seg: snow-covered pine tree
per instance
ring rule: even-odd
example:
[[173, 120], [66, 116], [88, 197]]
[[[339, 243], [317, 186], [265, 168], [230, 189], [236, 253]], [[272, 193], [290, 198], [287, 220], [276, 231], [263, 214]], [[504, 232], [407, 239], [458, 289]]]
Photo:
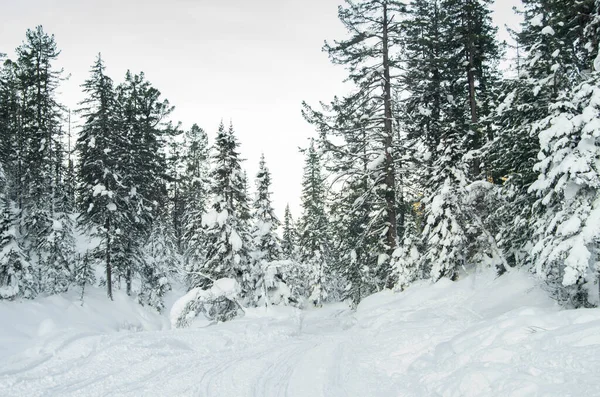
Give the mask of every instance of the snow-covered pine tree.
[[176, 245], [178, 252], [182, 253], [184, 248], [184, 227], [185, 205], [185, 198], [184, 181], [185, 169], [183, 132], [179, 132], [179, 124], [168, 138], [167, 146], [168, 150], [167, 160], [167, 171], [166, 175], [168, 196], [169, 196], [169, 211]]
[[182, 176], [182, 187], [184, 198], [183, 231], [185, 269], [188, 286], [197, 286], [206, 281], [201, 275], [206, 249], [205, 230], [202, 226], [202, 217], [206, 210], [208, 205], [210, 183], [209, 178], [209, 153], [208, 138], [204, 130], [195, 124], [186, 133], [184, 143], [184, 154], [185, 170]]
[[[348, 29], [351, 38], [325, 45], [324, 49], [329, 55], [332, 62], [346, 66], [349, 72], [349, 78], [356, 86], [356, 92], [341, 100], [336, 99], [321, 111], [315, 111], [305, 104], [304, 117], [320, 131], [323, 150], [339, 168], [333, 178], [344, 183], [349, 177], [363, 172], [362, 166], [365, 161], [369, 163], [366, 177], [370, 182], [368, 190], [363, 189], [362, 193], [370, 197], [361, 197], [354, 192], [355, 200], [372, 206], [372, 210], [367, 217], [355, 214], [362, 224], [357, 226], [361, 234], [377, 237], [377, 244], [371, 245], [364, 251], [370, 258], [358, 258], [375, 275], [373, 284], [377, 285], [383, 279], [387, 286], [392, 286], [390, 261], [391, 255], [397, 245], [398, 231], [402, 229], [398, 224], [398, 208], [396, 186], [397, 182], [396, 167], [394, 156], [394, 141], [397, 137], [393, 125], [395, 79], [393, 77], [398, 71], [397, 54], [399, 50], [399, 26], [406, 8], [405, 1], [391, 0], [382, 1], [376, 0], [353, 1], [347, 0], [345, 6], [340, 6], [338, 14], [341, 21]], [[343, 143], [355, 141], [355, 151], [346, 151]], [[353, 166], [348, 166], [359, 156], [365, 157]], [[342, 249], [344, 256], [352, 255], [351, 250]], [[359, 177], [354, 183], [357, 188], [364, 177]], [[325, 165], [329, 166], [330, 160], [326, 159]], [[339, 143], [340, 138], [347, 142]]]
[[134, 75], [128, 70], [124, 82], [117, 87], [117, 96], [120, 128], [124, 138], [118, 152], [120, 159], [120, 194], [128, 199], [125, 222], [113, 243], [119, 250], [118, 258], [115, 262], [115, 271], [125, 280], [127, 293], [131, 294], [132, 282], [135, 275], [140, 273], [144, 258], [141, 249], [151, 233], [153, 220], [158, 212], [159, 203], [164, 202], [167, 195], [165, 177], [166, 172], [165, 137], [175, 129], [165, 123], [173, 108], [166, 99], [162, 99], [160, 91], [150, 84], [143, 72]]
[[4, 61], [0, 66], [0, 132], [3, 138], [0, 143], [0, 164], [3, 164], [6, 181], [10, 198], [14, 200], [22, 196], [23, 149], [24, 145], [24, 135], [19, 132], [19, 122], [21, 107], [17, 64], [9, 59], [3, 60], [5, 55], [0, 53], [0, 62]]
[[[529, 190], [539, 198], [534, 205], [533, 261], [536, 274], [546, 280], [553, 294], [560, 302], [577, 307], [593, 304], [598, 305], [598, 301], [590, 302], [588, 296], [591, 286], [599, 283], [599, 249], [600, 233], [597, 226], [600, 221], [600, 203], [598, 199], [600, 182], [600, 173], [597, 160], [600, 156], [600, 67], [596, 62], [599, 50], [597, 36], [588, 34], [589, 30], [597, 30], [599, 4], [590, 2], [578, 3], [579, 13], [573, 13], [580, 17], [585, 10], [587, 25], [576, 22], [582, 19], [566, 20], [562, 23], [572, 25], [568, 29], [558, 24], [565, 37], [573, 35], [582, 41], [575, 44], [582, 50], [572, 52], [572, 57], [554, 67], [565, 71], [565, 86], [558, 92], [556, 100], [549, 106], [550, 115], [532, 125], [539, 138], [540, 152], [534, 170], [540, 174]], [[550, 29], [546, 29], [546, 35], [550, 34]], [[576, 85], [577, 80], [584, 81]]]
[[96, 280], [93, 257], [92, 259], [89, 251], [86, 251], [84, 255], [78, 255], [77, 259], [75, 263], [73, 274], [74, 282], [81, 290], [80, 300], [83, 306], [85, 294], [86, 288], [95, 284]]
[[91, 69], [89, 79], [85, 81], [82, 87], [86, 97], [81, 103], [77, 112], [84, 121], [75, 146], [79, 156], [78, 173], [78, 193], [80, 209], [79, 224], [87, 233], [98, 238], [101, 243], [92, 256], [104, 262], [108, 298], [112, 299], [113, 271], [116, 247], [114, 242], [124, 230], [123, 226], [127, 221], [129, 208], [127, 195], [123, 194], [122, 173], [118, 155], [123, 152], [124, 144], [119, 122], [115, 92], [113, 86], [112, 79], [105, 74], [105, 66], [100, 53]]
[[597, 160], [600, 156], [600, 73], [595, 73], [593, 77], [559, 97], [559, 101], [550, 108], [554, 113], [540, 123], [539, 132], [541, 151], [535, 168], [540, 174], [537, 180], [530, 188], [539, 198], [535, 205], [534, 238], [535, 245], [532, 250], [535, 272], [547, 282], [556, 299], [571, 306], [578, 307], [589, 305], [587, 294], [591, 285], [598, 285], [600, 268], [600, 228], [600, 171]]
[[143, 253], [144, 257], [140, 269], [141, 285], [137, 300], [142, 304], [146, 304], [154, 308], [160, 312], [164, 309], [164, 303], [163, 298], [166, 293], [171, 290], [171, 280], [181, 267], [181, 262], [182, 258], [177, 247], [177, 241], [173, 224], [167, 206], [163, 206], [163, 208], [154, 219], [149, 237], [143, 248]]
[[285, 208], [283, 225], [281, 246], [282, 254], [283, 258], [288, 260], [292, 260], [296, 258], [297, 246], [298, 237], [291, 211], [288, 203]]
[[253, 275], [249, 253], [252, 249], [250, 232], [247, 217], [249, 210], [245, 181], [238, 150], [239, 145], [232, 125], [226, 130], [222, 122], [218, 130], [211, 159], [212, 163], [212, 184], [211, 189], [212, 203], [203, 216], [203, 223], [206, 228], [206, 248], [205, 261], [196, 273], [200, 277], [192, 287], [209, 287], [215, 280], [226, 277], [236, 279], [240, 285], [242, 297], [249, 303], [255, 302], [251, 295], [254, 285]]
[[[504, 81], [499, 104], [496, 111], [495, 122], [500, 127], [487, 153], [493, 181], [500, 186], [500, 195], [504, 202], [491, 217], [491, 221], [502, 225], [498, 232], [499, 243], [509, 264], [522, 266], [531, 263], [530, 249], [533, 230], [531, 226], [532, 207], [536, 198], [527, 191], [538, 175], [533, 169], [540, 146], [534, 125], [550, 115], [550, 106], [562, 92], [573, 84], [580, 71], [590, 67], [581, 63], [586, 43], [583, 39], [584, 21], [589, 18], [590, 0], [571, 4], [567, 2], [551, 0], [524, 0], [522, 12], [523, 20], [520, 32], [514, 34], [520, 50], [525, 53], [524, 62], [519, 64], [518, 76]], [[572, 47], [564, 44], [573, 43]]]
[[[61, 186], [60, 173], [63, 149], [60, 130], [62, 107], [57, 101], [56, 94], [62, 71], [52, 67], [60, 52], [57, 48], [53, 35], [48, 35], [40, 25], [34, 29], [27, 31], [24, 43], [16, 49], [17, 57], [19, 88], [23, 99], [20, 117], [20, 134], [23, 134], [24, 146], [23, 172], [22, 176], [23, 186], [22, 197], [19, 201], [22, 205], [22, 228], [27, 241], [26, 247], [32, 260], [35, 264], [39, 291], [57, 292], [55, 279], [70, 279], [70, 269], [66, 268], [64, 261], [55, 259], [69, 257], [72, 249], [68, 239], [58, 246], [55, 242], [54, 233], [58, 228], [63, 227], [62, 233], [69, 233], [68, 225], [61, 226], [57, 216], [56, 204], [59, 200]], [[66, 284], [61, 283], [59, 290], [63, 290]]]
[[328, 233], [328, 221], [326, 211], [324, 179], [321, 174], [321, 167], [319, 155], [315, 147], [314, 139], [306, 151], [306, 157], [302, 183], [302, 204], [303, 212], [298, 224], [299, 242], [299, 260], [307, 269], [309, 281], [310, 294], [309, 298], [315, 306], [320, 306], [327, 298], [327, 282], [326, 277], [327, 267], [331, 257], [331, 251]]
[[281, 259], [282, 254], [281, 249], [281, 243], [277, 231], [280, 223], [274, 211], [271, 196], [271, 174], [268, 168], [263, 154], [260, 159], [258, 172], [256, 176], [256, 197], [253, 203], [253, 214], [252, 218], [254, 222], [253, 232], [255, 249], [261, 259], [267, 262]]
[[18, 231], [18, 226], [14, 215], [15, 209], [7, 193], [7, 183], [2, 165], [0, 163], [0, 299], [14, 299], [18, 297], [33, 298], [36, 294], [37, 283], [34, 277], [34, 270], [26, 253], [21, 246]]
[[[269, 288], [276, 288], [276, 279], [270, 286], [265, 284], [266, 280], [265, 275], [268, 269], [270, 263], [281, 259], [282, 255], [281, 243], [277, 231], [280, 223], [274, 211], [271, 199], [271, 174], [268, 168], [263, 153], [260, 159], [258, 171], [256, 177], [256, 197], [253, 203], [253, 209], [252, 220], [254, 223], [252, 229], [253, 246], [254, 248], [251, 254], [253, 264], [252, 268], [255, 273], [254, 278], [255, 283], [254, 288], [254, 298], [257, 304], [269, 305]], [[277, 278], [284, 282], [281, 274], [273, 274], [273, 278]]]
[[350, 299], [354, 304], [358, 304], [362, 298], [389, 285], [390, 273], [386, 234], [389, 224], [386, 215], [385, 189], [379, 189], [379, 185], [384, 182], [385, 173], [381, 167], [384, 162], [379, 142], [368, 139], [371, 135], [370, 129], [374, 127], [369, 120], [377, 119], [377, 102], [373, 101], [357, 109], [353, 108], [352, 100], [335, 100], [326, 109], [330, 110], [329, 115], [314, 113], [321, 133], [320, 145], [324, 148], [324, 167], [332, 177], [334, 187], [331, 191], [331, 211], [330, 234], [332, 255], [329, 271], [339, 284], [338, 288], [341, 292], [340, 299]]
[[441, 0], [430, 2], [414, 1], [411, 16], [405, 25], [408, 69], [413, 71], [406, 76], [405, 86], [409, 94], [405, 107], [410, 121], [409, 136], [416, 140], [415, 150], [421, 150], [423, 163], [428, 169], [424, 188], [425, 192], [423, 201], [426, 221], [423, 230], [424, 255], [418, 256], [421, 266], [431, 266], [431, 277], [435, 280], [445, 276], [454, 279], [460, 266], [472, 261], [478, 235], [491, 236], [481, 229], [485, 227], [474, 214], [473, 203], [468, 202], [468, 187], [472, 180], [482, 177], [483, 171], [478, 150], [490, 135], [487, 121], [491, 107], [491, 89], [497, 77], [493, 67], [499, 56], [488, 0], [471, 0], [465, 1]]

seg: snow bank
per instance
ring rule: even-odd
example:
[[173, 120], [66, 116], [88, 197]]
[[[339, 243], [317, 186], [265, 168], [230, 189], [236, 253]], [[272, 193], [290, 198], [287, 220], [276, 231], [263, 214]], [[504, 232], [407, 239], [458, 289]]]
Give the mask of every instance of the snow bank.
[[85, 336], [102, 335], [126, 331], [151, 331], [169, 329], [169, 322], [153, 309], [141, 306], [132, 298], [118, 290], [114, 292], [114, 302], [107, 299], [105, 290], [87, 287], [83, 307], [80, 300], [80, 292], [76, 288], [65, 294], [17, 302], [0, 301], [0, 317], [2, 324], [0, 331], [0, 361], [9, 356], [28, 349], [38, 354], [53, 352], [68, 340], [72, 341]]

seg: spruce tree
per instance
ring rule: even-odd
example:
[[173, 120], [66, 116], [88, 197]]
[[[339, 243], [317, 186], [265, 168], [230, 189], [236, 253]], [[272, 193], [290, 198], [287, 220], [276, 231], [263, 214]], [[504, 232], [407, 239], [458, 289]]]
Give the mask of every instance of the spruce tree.
[[598, 123], [600, 116], [600, 75], [597, 71], [593, 77], [559, 97], [559, 101], [551, 107], [552, 113], [548, 118], [540, 122], [539, 136], [541, 149], [539, 160], [534, 169], [541, 174], [529, 189], [538, 197], [534, 207], [535, 216], [533, 237], [535, 244], [532, 250], [535, 272], [548, 283], [554, 296], [561, 302], [576, 307], [589, 305], [586, 284], [593, 285], [598, 283], [598, 266], [600, 259], [599, 241], [600, 203], [599, 199], [600, 173], [597, 160], [600, 155], [600, 127]]
[[113, 271], [116, 246], [114, 242], [124, 230], [123, 226], [127, 220], [129, 208], [127, 195], [123, 193], [122, 170], [118, 157], [123, 151], [124, 143], [119, 120], [117, 116], [118, 111], [112, 79], [105, 74], [105, 66], [100, 53], [92, 67], [90, 78], [81, 86], [87, 97], [81, 103], [78, 113], [83, 120], [83, 125], [76, 144], [76, 149], [79, 155], [78, 176], [78, 192], [80, 211], [78, 222], [84, 230], [100, 239], [100, 244], [93, 256], [100, 259], [104, 262], [107, 291], [108, 298], [112, 299]]
[[532, 208], [533, 228], [532, 238], [534, 245], [531, 251], [534, 269], [537, 275], [546, 281], [555, 297], [561, 302], [576, 307], [589, 305], [587, 285], [598, 282], [598, 207], [598, 182], [600, 178], [596, 160], [600, 154], [599, 130], [597, 121], [600, 115], [598, 100], [600, 96], [600, 66], [596, 64], [598, 49], [597, 36], [588, 33], [598, 29], [598, 3], [583, 1], [568, 9], [559, 1], [544, 11], [549, 12], [533, 18], [533, 24], [540, 32], [539, 40], [551, 42], [575, 39], [573, 47], [561, 48], [562, 56], [554, 56], [554, 64], [548, 69], [554, 76], [552, 80], [544, 78], [544, 70], [540, 71], [539, 90], [547, 90], [549, 99], [548, 116], [531, 123], [532, 131], [538, 136], [540, 149], [534, 169], [538, 174], [538, 178], [529, 188], [529, 192], [535, 194], [536, 200]]
[[294, 222], [290, 209], [289, 204], [287, 204], [285, 209], [281, 245], [282, 255], [284, 259], [291, 260], [295, 259], [296, 255], [297, 247], [297, 232], [295, 227]]
[[[393, 122], [395, 107], [394, 99], [397, 86], [393, 77], [399, 70], [398, 62], [400, 23], [407, 8], [403, 1], [389, 0], [384, 1], [374, 0], [356, 2], [347, 0], [345, 6], [340, 6], [338, 16], [349, 32], [350, 38], [332, 44], [326, 43], [324, 48], [333, 63], [346, 66], [349, 72], [348, 79], [356, 85], [356, 91], [344, 98], [335, 100], [321, 111], [316, 111], [305, 105], [304, 114], [306, 119], [321, 132], [321, 147], [338, 167], [336, 180], [344, 181], [352, 175], [364, 172], [361, 168], [366, 161], [370, 165], [365, 176], [371, 185], [368, 190], [363, 189], [361, 200], [375, 207], [367, 219], [357, 215], [363, 223], [360, 227], [368, 236], [377, 235], [378, 243], [364, 251], [377, 258], [371, 269], [379, 279], [384, 278], [388, 286], [392, 286], [390, 258], [398, 243], [398, 231], [403, 229], [399, 223], [398, 208], [396, 161], [394, 148], [397, 137]], [[347, 151], [343, 145], [335, 144], [340, 137], [347, 142], [353, 142], [355, 150]], [[362, 161], [352, 165], [359, 155]]]
[[306, 157], [302, 183], [302, 204], [303, 212], [298, 224], [299, 242], [299, 261], [307, 267], [310, 291], [310, 299], [316, 306], [320, 306], [327, 297], [327, 285], [326, 274], [331, 252], [328, 234], [328, 223], [326, 211], [324, 180], [321, 175], [321, 166], [319, 157], [313, 140], [310, 145], [306, 152]]
[[186, 132], [184, 144], [184, 155], [185, 169], [182, 178], [182, 185], [184, 205], [183, 224], [184, 255], [185, 259], [188, 285], [193, 286], [203, 282], [203, 277], [198, 274], [204, 263], [204, 256], [206, 251], [205, 230], [202, 226], [202, 217], [208, 206], [208, 197], [210, 185], [209, 176], [209, 153], [208, 138], [204, 130], [195, 124]]
[[232, 125], [226, 130], [222, 122], [218, 130], [212, 155], [211, 188], [212, 203], [203, 216], [203, 223], [206, 228], [206, 247], [205, 262], [194, 272], [200, 277], [194, 287], [206, 287], [211, 285], [214, 280], [226, 277], [236, 279], [242, 288], [242, 295], [249, 303], [253, 302], [252, 292], [255, 284], [254, 273], [251, 268], [250, 253], [252, 248], [249, 228], [247, 222], [247, 215], [249, 211], [245, 181], [238, 150], [239, 145]]
[[[251, 254], [253, 263], [254, 277], [256, 283], [254, 287], [255, 298], [258, 302], [262, 299], [265, 305], [269, 305], [269, 295], [268, 291], [269, 287], [275, 287], [267, 285], [266, 274], [277, 270], [272, 267], [272, 262], [279, 260], [282, 256], [281, 242], [277, 233], [277, 229], [280, 223], [274, 211], [271, 199], [271, 174], [268, 168], [263, 154], [260, 159], [259, 165], [259, 169], [256, 176], [256, 197], [253, 203], [253, 209], [252, 218], [253, 222], [252, 231], [253, 245], [254, 249]], [[270, 276], [276, 277], [276, 275], [268, 274]]]
[[18, 231], [18, 225], [15, 218], [15, 209], [12, 202], [8, 197], [6, 179], [2, 165], [0, 163], [0, 299], [7, 299], [11, 300], [20, 297], [31, 298], [35, 296], [37, 291], [37, 284], [35, 278], [33, 267], [27, 254], [23, 249]]
[[[422, 234], [423, 255], [410, 255], [404, 266], [429, 269], [434, 280], [444, 277], [457, 278], [459, 267], [477, 261], [472, 255], [478, 235], [491, 235], [483, 230], [486, 226], [475, 214], [469, 193], [471, 182], [482, 178], [485, 174], [481, 162], [480, 150], [485, 142], [492, 137], [490, 117], [494, 96], [493, 88], [497, 80], [495, 68], [499, 56], [488, 0], [471, 0], [465, 1], [442, 0], [430, 2], [413, 1], [410, 16], [405, 24], [408, 72], [404, 82], [408, 95], [403, 108], [406, 113], [408, 134], [420, 166], [428, 167], [423, 179], [425, 222]], [[408, 253], [405, 246], [405, 252], [396, 254], [406, 257]]]
[[69, 264], [72, 259], [73, 244], [69, 222], [60, 207], [64, 197], [63, 179], [64, 155], [61, 126], [63, 107], [57, 102], [56, 95], [62, 72], [52, 67], [60, 53], [53, 36], [46, 33], [40, 25], [36, 29], [27, 31], [24, 43], [17, 48], [18, 82], [23, 100], [20, 115], [20, 134], [23, 141], [22, 189], [19, 201], [22, 211], [22, 230], [26, 236], [26, 247], [36, 266], [38, 289], [52, 293], [66, 290], [72, 272]]
[[125, 279], [127, 293], [131, 295], [133, 279], [136, 274], [140, 274], [144, 259], [141, 249], [151, 233], [153, 220], [157, 214], [159, 204], [164, 202], [167, 195], [165, 178], [166, 172], [165, 139], [174, 130], [165, 122], [173, 108], [166, 99], [162, 99], [160, 91], [151, 85], [143, 73], [133, 74], [128, 70], [124, 82], [117, 87], [118, 114], [120, 129], [123, 136], [117, 155], [121, 158], [120, 165], [121, 171], [120, 194], [127, 198], [126, 218], [113, 244], [118, 248], [118, 255], [114, 264], [118, 275]]
[[254, 222], [253, 235], [255, 248], [261, 261], [269, 262], [280, 259], [282, 254], [281, 249], [281, 243], [277, 233], [277, 229], [280, 223], [274, 211], [271, 199], [271, 174], [268, 168], [263, 154], [260, 159], [259, 168], [256, 177], [256, 198], [253, 203], [253, 214], [252, 218]]

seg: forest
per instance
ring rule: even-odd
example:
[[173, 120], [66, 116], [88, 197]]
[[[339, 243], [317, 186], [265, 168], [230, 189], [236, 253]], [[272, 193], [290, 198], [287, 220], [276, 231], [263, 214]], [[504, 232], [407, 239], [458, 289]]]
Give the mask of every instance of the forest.
[[[128, 72], [116, 81], [108, 75], [101, 53], [91, 63], [88, 78], [80, 84], [85, 98], [71, 114], [57, 99], [66, 72], [55, 66], [61, 50], [53, 35], [40, 26], [28, 30], [13, 59], [0, 53], [0, 300], [33, 299], [77, 289], [85, 302], [86, 289], [100, 285], [111, 300], [115, 289], [122, 289], [143, 305], [164, 311], [164, 295], [176, 284], [183, 284], [188, 292], [180, 304], [178, 326], [186, 326], [198, 313], [219, 320], [230, 320], [246, 308], [271, 305], [318, 306], [331, 302], [346, 302], [354, 308], [365, 298], [386, 288], [401, 292], [418, 280], [459, 279], [481, 268], [493, 268], [499, 277], [520, 267], [541, 280], [548, 295], [567, 308], [597, 307], [600, 303], [600, 0], [525, 0], [517, 13], [522, 22], [509, 45], [498, 40], [489, 0], [348, 0], [339, 9], [339, 18], [348, 34], [323, 46], [331, 62], [345, 68], [350, 91], [318, 103], [298, 103], [298, 110], [316, 132], [303, 149], [302, 214], [295, 220], [288, 206], [281, 220], [273, 208], [271, 172], [263, 156], [256, 175], [246, 174], [234, 123], [221, 122], [211, 143], [205, 126], [186, 129], [170, 118], [173, 106], [142, 72]], [[505, 72], [499, 65], [508, 58], [512, 68]], [[80, 119], [77, 128], [71, 128], [71, 117]], [[90, 241], [83, 251], [76, 245]]]

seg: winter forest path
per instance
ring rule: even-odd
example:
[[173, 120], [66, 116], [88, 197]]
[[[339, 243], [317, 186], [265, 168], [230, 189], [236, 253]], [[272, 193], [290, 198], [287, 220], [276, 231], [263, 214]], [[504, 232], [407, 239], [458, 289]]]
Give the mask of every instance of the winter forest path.
[[93, 333], [67, 329], [41, 336], [26, 348], [0, 359], [0, 396], [217, 396], [221, 397], [288, 396], [340, 397], [345, 396], [473, 396], [600, 395], [600, 383], [594, 375], [600, 366], [600, 310], [558, 311], [552, 302], [524, 276], [516, 274], [495, 280], [488, 276], [472, 277], [457, 283], [442, 282], [432, 286], [416, 286], [401, 294], [383, 293], [367, 298], [355, 313], [341, 304], [301, 312], [291, 308], [253, 309], [243, 318], [227, 323], [181, 330]]

